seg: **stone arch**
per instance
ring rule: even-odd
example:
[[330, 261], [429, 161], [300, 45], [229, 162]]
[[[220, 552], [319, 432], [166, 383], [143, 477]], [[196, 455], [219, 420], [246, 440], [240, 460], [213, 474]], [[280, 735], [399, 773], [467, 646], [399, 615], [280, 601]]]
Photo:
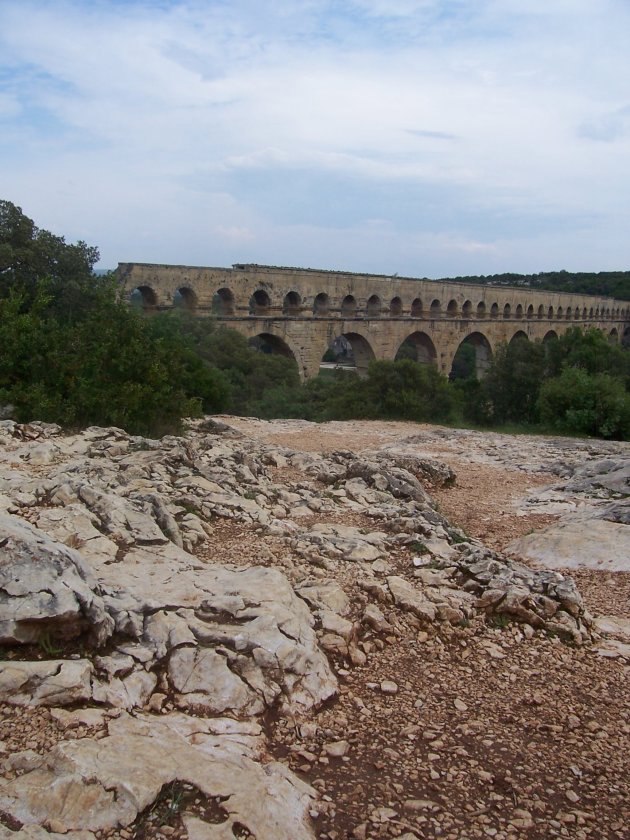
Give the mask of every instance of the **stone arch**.
[[300, 314], [301, 310], [301, 297], [298, 292], [291, 290], [284, 297], [282, 310], [284, 315], [289, 316], [296, 316]]
[[619, 334], [617, 328], [612, 328], [609, 332], [608, 337], [610, 342], [613, 343], [618, 343], [619, 339]]
[[518, 319], [522, 319], [523, 317], [524, 312], [522, 304], [518, 304], [515, 311], [515, 317]]
[[589, 318], [591, 318], [591, 320], [594, 316], [594, 309], [592, 306], [589, 311]]
[[410, 358], [419, 363], [424, 364], [437, 364], [437, 352], [434, 344], [429, 335], [421, 331], [417, 331], [410, 334], [400, 345], [396, 354], [395, 359]]
[[582, 319], [585, 320], [587, 319], [588, 315], [586, 306], [584, 306], [582, 310]]
[[473, 306], [471, 300], [466, 300], [462, 307], [462, 316], [467, 319], [470, 319], [472, 316], [472, 312]]
[[322, 292], [315, 297], [313, 305], [313, 315], [323, 317], [329, 313], [330, 307], [330, 301], [329, 297], [326, 293]]
[[369, 341], [362, 335], [356, 332], [346, 332], [342, 334], [351, 346], [357, 374], [363, 379], [367, 374], [369, 363], [376, 358], [375, 354]]
[[480, 301], [477, 306], [477, 317], [481, 319], [485, 318], [486, 316], [486, 305], [484, 301]]
[[412, 301], [410, 313], [412, 317], [422, 317], [423, 313], [423, 307], [422, 302], [420, 298], [416, 298]]
[[221, 317], [232, 316], [235, 314], [235, 303], [234, 296], [231, 290], [227, 288], [221, 288], [216, 291], [212, 298], [211, 310], [213, 314]]
[[511, 344], [516, 341], [523, 340], [529, 340], [529, 338], [525, 331], [519, 330], [514, 333], [509, 342]]
[[537, 314], [537, 318], [539, 319], [543, 319], [545, 310], [544, 309], [544, 305], [542, 304], [538, 307]]
[[[475, 352], [475, 371], [478, 379], [482, 379], [485, 375], [491, 363], [493, 354], [491, 344], [483, 333], [476, 331], [465, 337], [460, 343], [453, 359], [454, 366], [461, 348], [471, 346]], [[453, 372], [453, 366], [451, 368], [451, 375]]]
[[390, 302], [389, 311], [391, 317], [398, 317], [402, 316], [403, 312], [403, 304], [401, 299], [399, 296], [395, 296]]
[[197, 307], [197, 294], [189, 287], [182, 286], [177, 289], [173, 297], [173, 302], [175, 306], [193, 312]]
[[249, 300], [248, 308], [250, 316], [263, 317], [270, 315], [271, 301], [269, 294], [263, 289], [257, 289], [252, 295]]
[[347, 294], [343, 299], [341, 305], [341, 313], [342, 317], [355, 317], [357, 312], [357, 302], [353, 295]]
[[610, 308], [607, 308], [605, 313], [607, 318], [610, 318]]
[[554, 311], [553, 306], [549, 306], [548, 311], [548, 318], [549, 320], [553, 319], [554, 315]]
[[563, 310], [562, 306], [558, 306], [556, 313], [556, 318], [559, 320], [563, 318]]
[[375, 318], [380, 317], [382, 309], [382, 305], [380, 297], [377, 294], [371, 295], [367, 301], [366, 309], [366, 313], [368, 318]]
[[598, 318], [599, 318], [600, 314], [600, 310], [598, 306], [595, 311], [595, 317]]
[[148, 312], [157, 309], [157, 295], [153, 288], [147, 285], [143, 285], [135, 288], [131, 292], [129, 298], [131, 304]]
[[430, 308], [430, 317], [435, 318], [439, 317], [441, 313], [441, 303], [438, 299], [434, 299], [431, 303]]
[[299, 369], [298, 356], [290, 346], [285, 339], [270, 333], [263, 332], [251, 337], [248, 341], [250, 346], [266, 354], [280, 355], [293, 360], [293, 361]]
[[498, 302], [497, 304], [496, 302], [492, 304], [490, 312], [490, 317], [495, 319], [499, 317], [499, 309]]
[[458, 305], [456, 299], [452, 299], [448, 302], [447, 309], [447, 316], [452, 318], [458, 316]]
[[535, 313], [534, 312], [534, 307], [531, 303], [527, 308], [527, 310], [526, 315], [527, 319], [533, 319]]
[[544, 344], [545, 343], [549, 341], [558, 339], [558, 335], [555, 330], [548, 330], [545, 334], [542, 340]]
[[569, 321], [572, 317], [572, 306], [567, 306], [565, 314], [565, 319]]
[[508, 302], [504, 305], [503, 314], [503, 318], [506, 319], [510, 318], [511, 314], [511, 306]]

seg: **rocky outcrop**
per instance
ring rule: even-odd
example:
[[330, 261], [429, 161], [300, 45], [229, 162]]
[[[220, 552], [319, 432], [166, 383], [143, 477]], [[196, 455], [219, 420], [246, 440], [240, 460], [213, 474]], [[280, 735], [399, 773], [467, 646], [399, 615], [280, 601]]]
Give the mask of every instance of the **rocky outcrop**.
[[[0, 663], [0, 702], [52, 709], [58, 721], [77, 714], [104, 716], [94, 737], [61, 740], [43, 757], [24, 752], [6, 762], [0, 788], [0, 810], [25, 827], [14, 836], [38, 838], [38, 825], [76, 840], [89, 840], [97, 830], [130, 825], [161, 796], [165, 786], [185, 785], [218, 805], [212, 821], [192, 809], [181, 817], [191, 837], [312, 838], [308, 817], [317, 794], [284, 767], [268, 760], [259, 718], [276, 716], [291, 726], [309, 726], [308, 717], [339, 692], [338, 673], [341, 679], [411, 627], [420, 634], [452, 631], [484, 616], [503, 616], [530, 628], [567, 636], [580, 645], [589, 638], [590, 619], [571, 580], [556, 572], [534, 571], [469, 539], [436, 510], [427, 487], [453, 483], [452, 469], [409, 451], [374, 452], [363, 458], [343, 449], [326, 456], [253, 442], [216, 421], [199, 424], [185, 436], [152, 440], [131, 436], [119, 429], [90, 428], [78, 435], [62, 435], [58, 427], [2, 421], [0, 431], [0, 642], [11, 647], [9, 658]], [[237, 535], [240, 528], [256, 534], [258, 548], [247, 562], [234, 550], [226, 563], [220, 537], [224, 527]], [[343, 760], [350, 746], [344, 739], [327, 748], [325, 760]], [[623, 518], [622, 500], [608, 498], [610, 517]]]

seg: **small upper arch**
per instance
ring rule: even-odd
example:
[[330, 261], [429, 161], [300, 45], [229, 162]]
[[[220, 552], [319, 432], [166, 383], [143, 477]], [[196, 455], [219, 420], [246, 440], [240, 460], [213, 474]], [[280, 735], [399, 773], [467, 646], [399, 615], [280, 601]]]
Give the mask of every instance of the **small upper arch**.
[[349, 294], [342, 299], [341, 305], [341, 313], [343, 317], [354, 317], [357, 312], [357, 302], [353, 295]]
[[410, 313], [412, 317], [422, 317], [423, 313], [423, 308], [422, 301], [420, 298], [416, 298], [412, 301]]
[[508, 319], [506, 318], [510, 318], [511, 314], [511, 306], [508, 302], [504, 305], [503, 314], [503, 318]]
[[144, 285], [133, 289], [130, 295], [130, 300], [132, 304], [146, 311], [154, 310], [157, 306], [157, 294], [149, 285]]
[[456, 299], [452, 299], [448, 302], [447, 309], [447, 317], [453, 317], [457, 316], [458, 312], [458, 305]]
[[484, 301], [480, 301], [477, 306], [477, 317], [481, 319], [486, 317], [486, 305]]
[[381, 299], [378, 295], [374, 294], [368, 298], [366, 307], [366, 311], [368, 318], [378, 317], [381, 315], [382, 307]]
[[283, 302], [283, 315], [296, 316], [300, 314], [301, 308], [301, 297], [298, 292], [291, 290], [285, 296]]
[[197, 304], [197, 296], [193, 290], [189, 287], [184, 287], [184, 286], [177, 289], [173, 297], [173, 302], [175, 306], [192, 311], [196, 310]]
[[257, 317], [270, 315], [271, 301], [269, 294], [263, 289], [257, 289], [250, 298], [249, 303], [249, 314]]
[[497, 304], [496, 302], [492, 304], [490, 312], [490, 317], [493, 318], [498, 318], [499, 314], [499, 309], [498, 302]]
[[398, 317], [402, 316], [403, 312], [403, 304], [401, 299], [399, 296], [395, 296], [390, 303], [389, 311], [391, 317]]
[[433, 318], [439, 317], [441, 313], [441, 303], [438, 299], [434, 299], [431, 303], [430, 308], [430, 316]]
[[316, 316], [325, 316], [329, 313], [330, 307], [330, 300], [328, 294], [321, 292], [314, 298], [313, 309], [313, 314]]
[[233, 316], [235, 312], [235, 305], [234, 296], [231, 290], [227, 288], [221, 288], [216, 291], [212, 298], [211, 311], [212, 309], [213, 314], [223, 317]]
[[467, 319], [471, 318], [472, 316], [473, 305], [470, 300], [466, 300], [462, 307], [462, 316]]

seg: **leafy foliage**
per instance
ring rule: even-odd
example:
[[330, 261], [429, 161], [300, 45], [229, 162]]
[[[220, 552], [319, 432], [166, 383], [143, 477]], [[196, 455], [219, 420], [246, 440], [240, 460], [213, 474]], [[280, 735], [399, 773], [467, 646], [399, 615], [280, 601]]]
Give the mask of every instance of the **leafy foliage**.
[[182, 417], [200, 414], [202, 410], [221, 410], [227, 396], [227, 382], [199, 358], [190, 344], [172, 335], [158, 333], [150, 319], [146, 319], [118, 299], [112, 277], [96, 278], [91, 267], [99, 252], [81, 243], [67, 246], [62, 239], [39, 229], [10, 202], [0, 202], [0, 252], [2, 256], [0, 307], [0, 402], [13, 405], [17, 420], [41, 419], [74, 428], [90, 424], [117, 425], [142, 434], [161, 434], [179, 429]]

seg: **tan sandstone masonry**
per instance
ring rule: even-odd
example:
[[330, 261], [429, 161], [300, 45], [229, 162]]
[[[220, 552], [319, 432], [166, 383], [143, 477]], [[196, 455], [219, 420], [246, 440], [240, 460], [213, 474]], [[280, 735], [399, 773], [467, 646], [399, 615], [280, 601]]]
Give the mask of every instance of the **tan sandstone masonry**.
[[402, 343], [409, 338], [415, 344], [418, 360], [436, 364], [447, 375], [459, 346], [465, 342], [475, 347], [478, 373], [482, 375], [498, 345], [518, 337], [543, 340], [560, 335], [574, 325], [602, 329], [613, 341], [630, 340], [630, 303], [605, 297], [551, 292], [526, 288], [470, 284], [321, 270], [238, 264], [228, 268], [119, 262], [117, 273], [125, 299], [137, 299], [147, 311], [158, 311], [181, 305], [201, 316], [212, 316], [249, 338], [264, 337], [276, 351], [295, 357], [303, 379], [317, 374], [324, 353], [336, 337], [343, 336], [351, 343], [359, 373], [365, 373], [370, 359], [394, 359]]

